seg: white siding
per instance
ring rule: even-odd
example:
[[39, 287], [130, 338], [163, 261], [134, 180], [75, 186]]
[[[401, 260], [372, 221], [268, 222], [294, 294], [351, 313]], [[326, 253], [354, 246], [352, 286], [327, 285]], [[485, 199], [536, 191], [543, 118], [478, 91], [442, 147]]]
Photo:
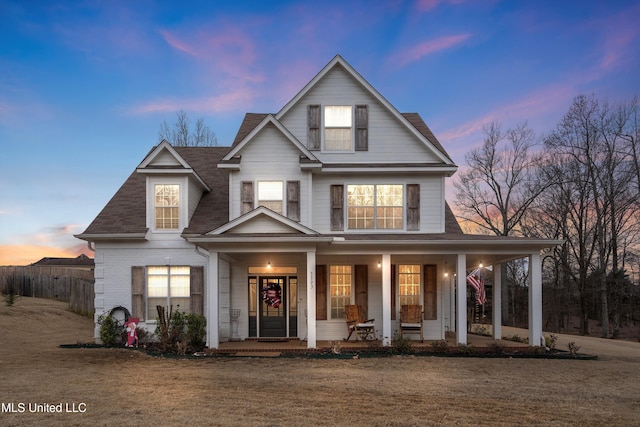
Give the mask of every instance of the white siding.
[[367, 104], [369, 108], [369, 144], [368, 151], [363, 151], [347, 153], [337, 153], [313, 152], [321, 161], [333, 163], [347, 163], [414, 162], [440, 162], [436, 155], [414, 135], [380, 103], [366, 91], [340, 67], [336, 67], [330, 72], [299, 101], [280, 121], [305, 145], [307, 141], [307, 105], [317, 104], [322, 105], [346, 105]]
[[[314, 186], [312, 203], [314, 207], [313, 224], [311, 228], [321, 233], [334, 233], [330, 227], [330, 185], [363, 184], [416, 184], [420, 184], [420, 211], [421, 217], [420, 229], [414, 232], [419, 233], [438, 233], [444, 231], [444, 225], [443, 208], [444, 198], [442, 182], [444, 178], [437, 176], [409, 176], [398, 173], [382, 177], [378, 174], [361, 175], [319, 175], [314, 177]], [[345, 233], [358, 231], [349, 230], [345, 229]], [[388, 230], [395, 233], [403, 230]], [[405, 211], [405, 222], [404, 226], [406, 229], [406, 208]], [[405, 188], [405, 207], [406, 205], [406, 186]], [[382, 229], [375, 232], [387, 232]], [[345, 192], [345, 208], [346, 206], [346, 190]], [[345, 228], [347, 223], [345, 218]]]
[[[307, 207], [309, 195], [306, 190], [308, 186], [309, 173], [300, 171], [300, 151], [289, 141], [273, 125], [268, 125], [249, 143], [241, 151], [241, 160], [240, 171], [233, 172], [230, 188], [230, 219], [237, 218], [240, 214], [241, 203], [240, 198], [242, 181], [250, 181], [254, 182], [254, 198], [257, 198], [257, 182], [272, 180], [285, 182], [291, 180], [300, 181], [300, 213], [301, 223], [307, 225], [309, 214]], [[285, 199], [284, 208], [286, 210], [286, 188], [283, 186]]]
[[[131, 286], [131, 266], [166, 265], [168, 260], [173, 265], [204, 266], [206, 271], [207, 262], [204, 257], [196, 254], [192, 245], [181, 239], [170, 241], [159, 241], [140, 243], [96, 243], [96, 269], [100, 269], [101, 279], [96, 278], [95, 291], [95, 314], [94, 319], [96, 323], [99, 316], [117, 306], [122, 306], [131, 311], [132, 307]], [[152, 334], [155, 328], [155, 323], [149, 324], [142, 322], [140, 326], [146, 327]], [[99, 326], [96, 324], [95, 336], [98, 337]], [[205, 284], [205, 292], [207, 292], [207, 284]]]
[[276, 221], [270, 217], [264, 216], [258, 216], [237, 226], [232, 229], [232, 233], [299, 233], [286, 225]]
[[166, 149], [164, 149], [154, 157], [153, 161], [148, 166], [156, 167], [161, 166], [159, 167], [174, 166], [180, 167], [182, 166], [178, 160]]

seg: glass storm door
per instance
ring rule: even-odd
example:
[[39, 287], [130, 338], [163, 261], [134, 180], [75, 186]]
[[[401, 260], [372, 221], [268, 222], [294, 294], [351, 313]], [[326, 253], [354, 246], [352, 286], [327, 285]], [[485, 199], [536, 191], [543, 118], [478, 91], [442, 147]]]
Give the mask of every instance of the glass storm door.
[[259, 337], [287, 337], [286, 306], [286, 277], [261, 277], [259, 289], [260, 293], [260, 332]]

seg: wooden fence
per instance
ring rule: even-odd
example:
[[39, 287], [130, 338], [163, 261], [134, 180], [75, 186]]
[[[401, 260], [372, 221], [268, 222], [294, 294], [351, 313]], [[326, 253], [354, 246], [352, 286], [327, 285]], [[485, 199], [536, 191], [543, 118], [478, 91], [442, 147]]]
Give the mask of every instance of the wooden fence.
[[6, 294], [12, 292], [20, 296], [46, 298], [69, 302], [70, 309], [77, 313], [92, 317], [94, 312], [94, 276], [93, 271], [59, 267], [15, 266], [2, 266], [0, 270], [0, 293]]

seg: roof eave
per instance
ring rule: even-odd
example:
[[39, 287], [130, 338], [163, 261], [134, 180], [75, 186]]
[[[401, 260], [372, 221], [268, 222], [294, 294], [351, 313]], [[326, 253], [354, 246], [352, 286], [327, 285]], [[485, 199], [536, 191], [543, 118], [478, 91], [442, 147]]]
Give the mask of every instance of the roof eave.
[[128, 240], [147, 240], [148, 229], [145, 233], [111, 233], [99, 234], [85, 233], [74, 235], [74, 237], [83, 240], [90, 242], [95, 241], [100, 241], [117, 240], [121, 241]]

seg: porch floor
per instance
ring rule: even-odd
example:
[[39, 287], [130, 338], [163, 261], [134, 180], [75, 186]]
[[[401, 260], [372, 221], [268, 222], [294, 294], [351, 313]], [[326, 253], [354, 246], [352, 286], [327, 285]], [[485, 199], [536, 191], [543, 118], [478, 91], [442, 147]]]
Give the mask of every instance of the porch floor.
[[[337, 342], [342, 352], [356, 351], [368, 348], [371, 344], [367, 342], [350, 340], [350, 341], [339, 340], [333, 341], [317, 340], [316, 345], [317, 349], [308, 349], [306, 341], [297, 339], [268, 341], [267, 340], [247, 339], [249, 340], [237, 341], [221, 342], [218, 349], [210, 349], [206, 351], [209, 353], [217, 353], [232, 354], [237, 353], [242, 356], [254, 355], [259, 356], [276, 356], [282, 353], [302, 353], [312, 351], [325, 351], [332, 349], [332, 343]], [[491, 337], [467, 333], [467, 344], [474, 347], [486, 347], [496, 341]], [[507, 348], [515, 348], [528, 347], [528, 344], [504, 340], [497, 340], [500, 344]], [[418, 350], [431, 348], [431, 344], [436, 340], [426, 340], [423, 342], [413, 340], [413, 347]], [[445, 338], [449, 347], [456, 347], [456, 343], [455, 336]]]

